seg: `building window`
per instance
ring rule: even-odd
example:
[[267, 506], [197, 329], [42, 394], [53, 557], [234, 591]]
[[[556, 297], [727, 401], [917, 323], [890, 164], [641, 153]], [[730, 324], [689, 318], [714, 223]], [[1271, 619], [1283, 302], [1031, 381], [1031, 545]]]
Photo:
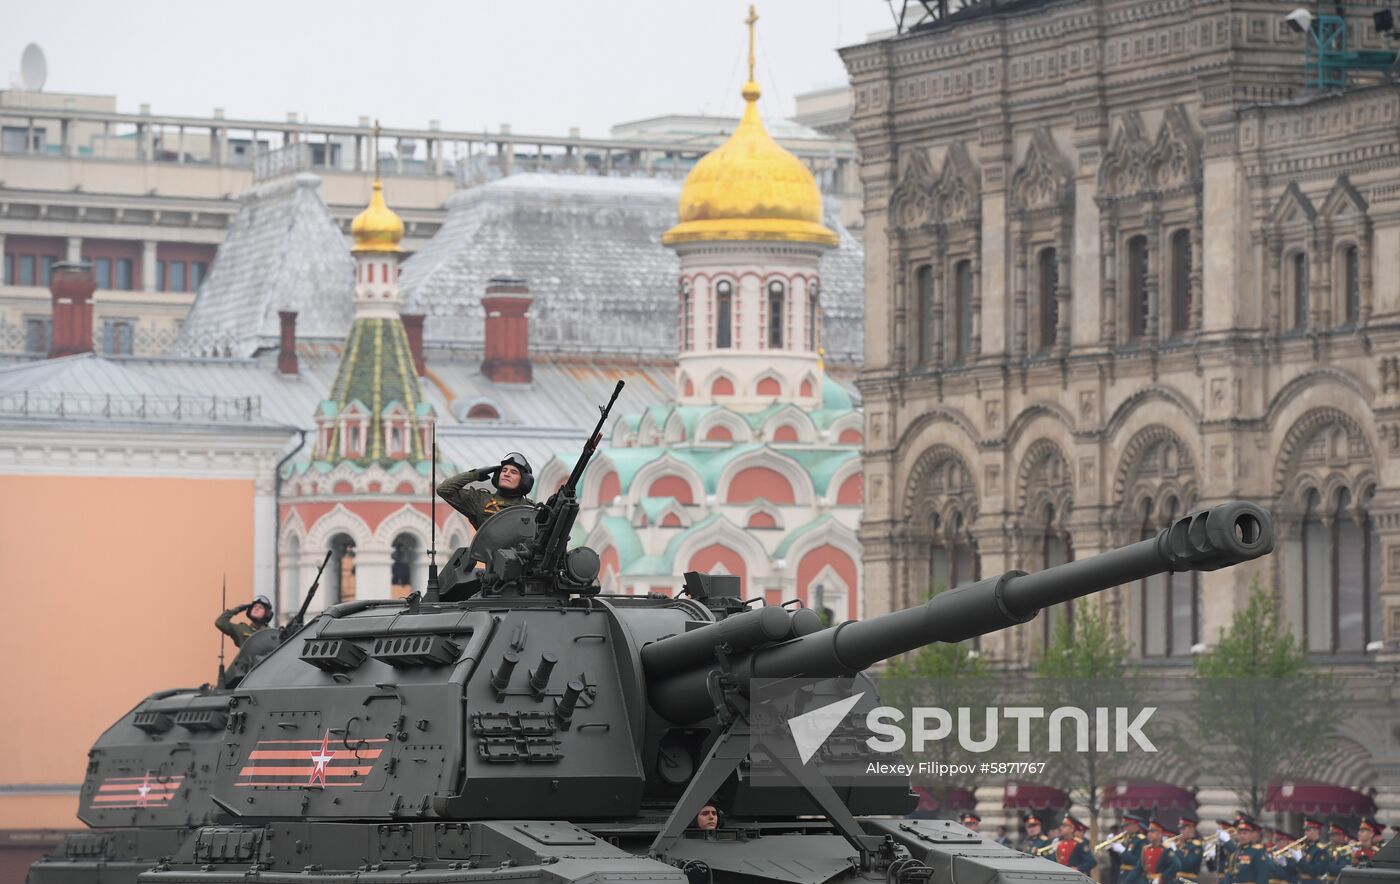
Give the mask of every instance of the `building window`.
[[182, 261], [168, 261], [167, 266], [167, 291], [176, 292], [186, 292], [186, 263]]
[[941, 525], [937, 515], [932, 516], [933, 538], [930, 548], [930, 563], [929, 586], [930, 595], [971, 583], [979, 579], [979, 563], [974, 540], [970, 535], [961, 512], [954, 512], [945, 526]]
[[[1057, 513], [1054, 505], [1047, 505], [1043, 514], [1043, 530], [1040, 547], [1042, 566], [1046, 569], [1073, 561], [1072, 542], [1067, 532], [1057, 524]], [[1070, 601], [1049, 607], [1042, 614], [1043, 648], [1050, 645], [1061, 622], [1066, 621], [1073, 624], [1074, 601]]]
[[190, 262], [190, 291], [197, 291], [207, 275], [207, 268], [208, 266], [206, 262]]
[[1343, 254], [1343, 273], [1344, 295], [1345, 300], [1343, 313], [1345, 325], [1356, 325], [1360, 320], [1360, 305], [1361, 301], [1359, 248], [1353, 245], [1346, 248]]
[[26, 317], [24, 321], [25, 335], [25, 353], [41, 355], [46, 354], [51, 350], [52, 340], [52, 320], [48, 317]]
[[732, 310], [733, 290], [732, 283], [726, 280], [722, 280], [716, 286], [716, 307], [715, 334], [716, 348], [725, 349], [732, 347]]
[[962, 260], [955, 265], [954, 282], [954, 316], [956, 321], [953, 362], [959, 364], [966, 362], [971, 354], [972, 326], [972, 275], [971, 260]]
[[133, 323], [129, 320], [105, 320], [103, 324], [103, 353], [109, 355], [133, 355]]
[[18, 284], [24, 286], [31, 286], [36, 285], [36, 258], [32, 255], [19, 255], [19, 277]]
[[97, 258], [94, 262], [94, 269], [97, 287], [100, 289], [108, 290], [112, 288], [112, 281], [113, 261], [109, 258]]
[[1309, 651], [1320, 653], [1362, 653], [1380, 631], [1379, 587], [1380, 552], [1375, 522], [1369, 511], [1369, 501], [1353, 507], [1350, 491], [1338, 489], [1326, 505], [1316, 490], [1307, 493], [1301, 536], [1303, 558], [1304, 640]]
[[5, 254], [3, 260], [3, 285], [14, 285], [14, 263], [13, 256], [9, 254]]
[[1054, 346], [1057, 331], [1058, 315], [1058, 304], [1056, 298], [1056, 289], [1058, 285], [1058, 262], [1056, 248], [1045, 248], [1039, 254], [1038, 295], [1037, 300], [1039, 320], [1037, 352], [1046, 353]]
[[816, 351], [819, 343], [818, 328], [819, 328], [820, 308], [818, 288], [819, 284], [816, 280], [810, 284], [807, 308], [807, 350]]
[[1129, 240], [1127, 249], [1128, 265], [1127, 281], [1128, 285], [1128, 303], [1129, 337], [1135, 339], [1146, 338], [1149, 312], [1147, 279], [1148, 273], [1148, 246], [1146, 236], [1138, 235]]
[[[1139, 626], [1139, 645], [1145, 657], [1188, 657], [1191, 649], [1200, 639], [1199, 572], [1188, 571], [1156, 575], [1140, 582], [1142, 621]], [[1142, 538], [1157, 537], [1157, 532], [1180, 516], [1182, 508], [1177, 498], [1171, 497], [1163, 505], [1160, 513], [1155, 513], [1152, 501], [1145, 498], [1142, 503]]]
[[40, 256], [40, 284], [46, 287], [50, 285], [52, 278], [53, 268], [57, 261], [55, 257], [47, 255]]
[[690, 285], [688, 281], [682, 281], [680, 288], [682, 326], [681, 331], [681, 350], [688, 351], [692, 349], [692, 302]]
[[768, 290], [768, 347], [775, 349], [781, 349], [784, 344], [785, 290], [783, 283], [775, 280], [769, 283]]
[[130, 291], [134, 289], [134, 274], [133, 261], [130, 259], [116, 259], [115, 263], [116, 275], [115, 284], [114, 288], [125, 291]]
[[1305, 252], [1300, 251], [1292, 254], [1290, 258], [1291, 278], [1293, 301], [1292, 319], [1294, 330], [1303, 330], [1307, 328], [1310, 308], [1309, 298], [1308, 259]]
[[920, 364], [928, 367], [933, 361], [933, 349], [935, 333], [933, 322], [934, 311], [933, 298], [933, 270], [931, 266], [923, 265], [918, 269], [916, 276], [918, 307], [918, 356]]
[[1171, 239], [1172, 337], [1180, 337], [1190, 329], [1192, 306], [1192, 293], [1190, 276], [1192, 260], [1190, 232], [1184, 229], [1175, 231]]

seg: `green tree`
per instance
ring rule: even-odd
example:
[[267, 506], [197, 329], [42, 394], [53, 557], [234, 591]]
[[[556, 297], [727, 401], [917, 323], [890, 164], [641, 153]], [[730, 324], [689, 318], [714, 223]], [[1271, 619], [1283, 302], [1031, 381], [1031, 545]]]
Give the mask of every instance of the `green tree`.
[[[896, 658], [885, 667], [880, 679], [880, 692], [882, 701], [906, 712], [915, 707], [935, 706], [948, 711], [956, 721], [960, 709], [967, 708], [972, 721], [982, 722], [987, 709], [1000, 704], [1001, 682], [986, 661], [972, 649], [970, 643], [934, 643], [904, 658]], [[929, 744], [922, 752], [915, 752], [911, 742], [906, 742], [906, 756], [911, 761], [972, 767], [972, 772], [937, 776], [921, 774], [915, 777], [916, 783], [928, 789], [946, 813], [949, 809], [949, 795], [955, 789], [975, 790], [978, 782], [977, 762], [989, 761], [989, 754], [975, 755], [963, 749], [954, 735]], [[910, 732], [906, 718], [906, 738]]]
[[1186, 720], [1201, 772], [1217, 779], [1234, 791], [1241, 805], [1257, 816], [1262, 812], [1269, 781], [1308, 774], [1332, 759], [1337, 744], [1340, 701], [1334, 679], [1309, 661], [1297, 638], [1283, 627], [1277, 600], [1255, 580], [1244, 608], [1236, 611], [1228, 629], [1222, 629], [1216, 646], [1196, 658], [1195, 698]]
[[[1107, 741], [1109, 751], [1097, 751], [1099, 744], [1097, 709], [1136, 708], [1149, 705], [1142, 696], [1143, 681], [1136, 668], [1129, 665], [1130, 645], [1109, 617], [1106, 606], [1099, 602], [1081, 601], [1075, 605], [1073, 617], [1059, 618], [1054, 634], [1033, 667], [1037, 677], [1035, 689], [1047, 714], [1057, 708], [1072, 707], [1086, 711], [1090, 724], [1090, 752], [1077, 751], [1067, 732], [1063, 751], [1047, 755], [1046, 780], [1067, 790], [1074, 802], [1088, 809], [1091, 841], [1098, 841], [1098, 822], [1104, 786], [1120, 777], [1137, 746], [1130, 743], [1128, 751], [1118, 751], [1112, 734]], [[1117, 716], [1112, 713], [1110, 727]]]

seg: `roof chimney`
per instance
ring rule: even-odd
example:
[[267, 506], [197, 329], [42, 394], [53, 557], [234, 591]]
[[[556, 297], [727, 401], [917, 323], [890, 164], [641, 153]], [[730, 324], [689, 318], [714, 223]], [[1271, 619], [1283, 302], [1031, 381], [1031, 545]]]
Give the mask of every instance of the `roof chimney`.
[[277, 360], [277, 369], [279, 373], [294, 375], [299, 373], [299, 363], [296, 348], [296, 321], [298, 312], [283, 310], [278, 313], [280, 321], [280, 333], [279, 350]]
[[499, 278], [488, 279], [482, 304], [486, 314], [485, 327], [485, 355], [481, 370], [491, 381], [499, 383], [529, 383], [532, 379], [532, 368], [529, 357], [529, 338], [527, 313], [532, 301], [525, 279]]
[[53, 267], [50, 286], [52, 309], [52, 342], [49, 357], [51, 358], [93, 351], [93, 309], [92, 298], [96, 285], [92, 264], [83, 262], [58, 262]]
[[420, 377], [427, 375], [423, 348], [423, 330], [425, 314], [401, 314], [401, 319], [408, 341], [411, 355], [416, 374]]

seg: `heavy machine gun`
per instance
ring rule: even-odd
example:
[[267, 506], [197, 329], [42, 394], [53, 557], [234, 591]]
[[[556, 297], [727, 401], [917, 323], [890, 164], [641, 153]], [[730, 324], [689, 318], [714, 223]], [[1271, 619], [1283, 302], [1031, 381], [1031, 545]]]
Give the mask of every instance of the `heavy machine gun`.
[[[159, 853], [136, 855], [141, 839], [109, 838], [105, 865], [84, 858], [93, 845], [79, 836], [31, 870], [31, 884], [108, 882], [118, 845], [145, 882], [225, 880], [253, 869], [280, 882], [425, 881], [458, 884], [509, 877], [513, 882], [596, 880], [748, 882], [913, 884], [973, 876], [988, 884], [1031, 876], [1057, 884], [1083, 884], [1078, 872], [994, 844], [952, 822], [898, 819], [915, 805], [907, 776], [830, 779], [801, 755], [776, 712], [804, 711], [829, 696], [866, 693], [855, 714], [879, 702], [865, 667], [932, 642], [956, 642], [1026, 622], [1045, 607], [1167, 571], [1212, 570], [1263, 556], [1274, 546], [1271, 517], [1252, 503], [1232, 502], [1187, 515], [1150, 540], [1033, 574], [1015, 571], [946, 592], [917, 607], [824, 629], [812, 610], [746, 606], [737, 576], [687, 573], [684, 597], [603, 595], [595, 583], [597, 554], [583, 546], [564, 552], [576, 475], [544, 508], [517, 507], [495, 514], [444, 571], [441, 601], [358, 600], [330, 607], [251, 670], [232, 693], [191, 698], [152, 697], [107, 731], [91, 751], [79, 816], [100, 832], [141, 832]], [[158, 808], [115, 805], [101, 796], [152, 771], [172, 782]], [[716, 795], [727, 817], [720, 831], [706, 834], [688, 828], [701, 806]], [[191, 763], [189, 745], [206, 741], [217, 764]], [[763, 766], [776, 769], [783, 786], [755, 781]]]

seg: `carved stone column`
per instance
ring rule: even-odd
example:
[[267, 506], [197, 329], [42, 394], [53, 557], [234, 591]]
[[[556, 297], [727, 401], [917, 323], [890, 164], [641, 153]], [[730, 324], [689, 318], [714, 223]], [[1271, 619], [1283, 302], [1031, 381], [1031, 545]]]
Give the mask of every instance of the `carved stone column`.
[[972, 258], [971, 262], [972, 274], [972, 326], [970, 346], [970, 362], [980, 356], [982, 348], [981, 342], [982, 328], [981, 314], [982, 310], [982, 242], [980, 217], [974, 221], [974, 230], [972, 240]]
[[893, 302], [890, 317], [889, 340], [893, 342], [893, 363], [897, 372], [906, 374], [912, 366], [909, 357], [911, 332], [914, 336], [913, 340], [917, 341], [917, 329], [912, 329], [909, 322], [907, 269], [908, 265], [906, 236], [902, 230], [893, 230], [890, 236], [891, 243], [889, 277], [893, 282]]
[[1333, 235], [1329, 225], [1319, 225], [1316, 236], [1317, 274], [1319, 285], [1310, 291], [1311, 305], [1317, 318], [1316, 329], [1328, 329], [1334, 325], [1333, 310], [1333, 302], [1337, 288], [1333, 271]]
[[[1056, 318], [1054, 352], [1056, 356], [1063, 357], [1070, 351], [1072, 317], [1071, 296], [1071, 259], [1073, 247], [1073, 229], [1067, 224], [1062, 224], [1056, 250], [1057, 260], [1055, 298], [1057, 314]], [[1067, 217], [1072, 220], [1072, 211]]]
[[1189, 281], [1189, 288], [1191, 300], [1189, 322], [1189, 329], [1192, 334], [1199, 334], [1202, 327], [1203, 311], [1203, 229], [1201, 201], [1198, 194], [1190, 232], [1191, 263]]
[[1025, 360], [1027, 353], [1028, 316], [1027, 311], [1027, 287], [1030, 270], [1028, 266], [1028, 245], [1024, 222], [1017, 220], [1014, 235], [1015, 244], [1013, 272], [1014, 280], [1013, 325], [1014, 330], [1013, 349], [1013, 357], [1017, 360]]
[[930, 276], [932, 311], [932, 318], [929, 330], [932, 340], [930, 351], [930, 367], [940, 370], [943, 365], [944, 354], [945, 272], [945, 244], [940, 237], [934, 246]]
[[1267, 249], [1265, 275], [1267, 282], [1267, 298], [1270, 306], [1268, 318], [1269, 331], [1271, 335], [1279, 335], [1283, 329], [1282, 317], [1283, 313], [1282, 294], [1282, 274], [1283, 244], [1281, 234], [1272, 230], [1267, 236]]
[[1102, 257], [1102, 308], [1101, 341], [1105, 346], [1114, 347], [1118, 339], [1117, 331], [1118, 321], [1117, 294], [1117, 258], [1116, 254], [1117, 226], [1111, 208], [1101, 209], [1102, 217], [1100, 228], [1100, 249]]
[[1358, 325], [1363, 326], [1367, 325], [1373, 309], [1373, 299], [1374, 281], [1372, 261], [1373, 255], [1372, 226], [1369, 220], [1363, 218], [1358, 221], [1357, 226], [1360, 298]]
[[1145, 241], [1148, 249], [1145, 285], [1147, 300], [1147, 312], [1145, 334], [1145, 341], [1156, 343], [1159, 339], [1159, 331], [1162, 327], [1161, 316], [1160, 280], [1162, 276], [1161, 267], [1163, 255], [1166, 251], [1162, 244], [1163, 232], [1161, 228], [1161, 217], [1154, 206], [1145, 216], [1146, 232]]

